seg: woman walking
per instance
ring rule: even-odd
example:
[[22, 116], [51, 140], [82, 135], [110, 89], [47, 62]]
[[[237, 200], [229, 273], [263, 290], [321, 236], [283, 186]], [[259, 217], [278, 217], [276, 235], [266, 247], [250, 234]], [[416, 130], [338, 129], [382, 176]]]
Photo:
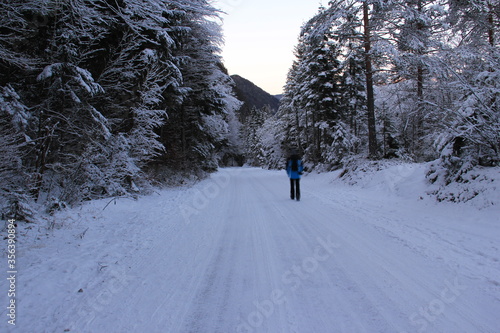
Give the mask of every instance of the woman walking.
[[292, 200], [297, 199], [295, 200], [300, 201], [300, 180], [303, 170], [303, 164], [297, 152], [293, 151], [290, 157], [288, 158], [286, 168], [287, 173], [290, 180], [291, 191], [290, 192], [290, 196]]

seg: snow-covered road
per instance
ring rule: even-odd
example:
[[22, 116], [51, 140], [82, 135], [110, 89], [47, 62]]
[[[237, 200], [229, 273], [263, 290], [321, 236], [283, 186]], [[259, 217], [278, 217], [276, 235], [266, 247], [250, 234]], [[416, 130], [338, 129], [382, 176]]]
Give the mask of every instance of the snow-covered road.
[[66, 222], [54, 231], [54, 236], [39, 237], [32, 228], [23, 230], [26, 239], [18, 245], [28, 247], [20, 253], [18, 315], [16, 328], [8, 327], [4, 309], [2, 326], [13, 332], [267, 332], [271, 333], [398, 332], [497, 332], [500, 325], [500, 224], [493, 210], [480, 211], [463, 205], [436, 204], [423, 200], [399, 198], [393, 193], [331, 184], [331, 174], [304, 176], [302, 202], [288, 199], [288, 181], [284, 172], [247, 168], [223, 169], [194, 187], [169, 190], [138, 200], [121, 200], [102, 209], [107, 201], [93, 203], [66, 215]]

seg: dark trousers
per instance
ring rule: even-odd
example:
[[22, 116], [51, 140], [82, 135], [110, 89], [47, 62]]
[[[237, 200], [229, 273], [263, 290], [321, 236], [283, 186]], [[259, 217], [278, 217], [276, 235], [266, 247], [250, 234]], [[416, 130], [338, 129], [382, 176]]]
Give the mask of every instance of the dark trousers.
[[290, 179], [291, 191], [291, 192], [290, 196], [293, 201], [295, 199], [300, 200], [300, 179]]

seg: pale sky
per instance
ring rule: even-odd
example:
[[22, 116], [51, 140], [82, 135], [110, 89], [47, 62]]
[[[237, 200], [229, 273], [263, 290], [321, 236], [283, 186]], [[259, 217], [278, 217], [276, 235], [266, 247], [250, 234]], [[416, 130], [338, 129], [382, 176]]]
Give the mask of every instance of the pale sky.
[[224, 11], [228, 14], [223, 16], [223, 29], [225, 40], [222, 55], [225, 65], [231, 75], [237, 74], [249, 80], [272, 95], [281, 94], [286, 81], [286, 77], [294, 59], [294, 48], [298, 41], [301, 26], [318, 12], [318, 8], [322, 3], [326, 5], [328, 0], [213, 0], [213, 6]]

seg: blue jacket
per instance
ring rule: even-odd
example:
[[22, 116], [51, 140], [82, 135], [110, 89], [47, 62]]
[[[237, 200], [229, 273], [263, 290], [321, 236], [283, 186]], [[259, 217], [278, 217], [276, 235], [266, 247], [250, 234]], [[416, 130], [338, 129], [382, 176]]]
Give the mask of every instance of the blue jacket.
[[292, 159], [288, 159], [287, 164], [286, 170], [289, 178], [292, 179], [300, 179], [303, 171], [303, 164], [301, 160], [302, 159], [297, 159], [298, 166], [297, 167], [297, 171], [292, 171], [292, 163], [293, 163]]

